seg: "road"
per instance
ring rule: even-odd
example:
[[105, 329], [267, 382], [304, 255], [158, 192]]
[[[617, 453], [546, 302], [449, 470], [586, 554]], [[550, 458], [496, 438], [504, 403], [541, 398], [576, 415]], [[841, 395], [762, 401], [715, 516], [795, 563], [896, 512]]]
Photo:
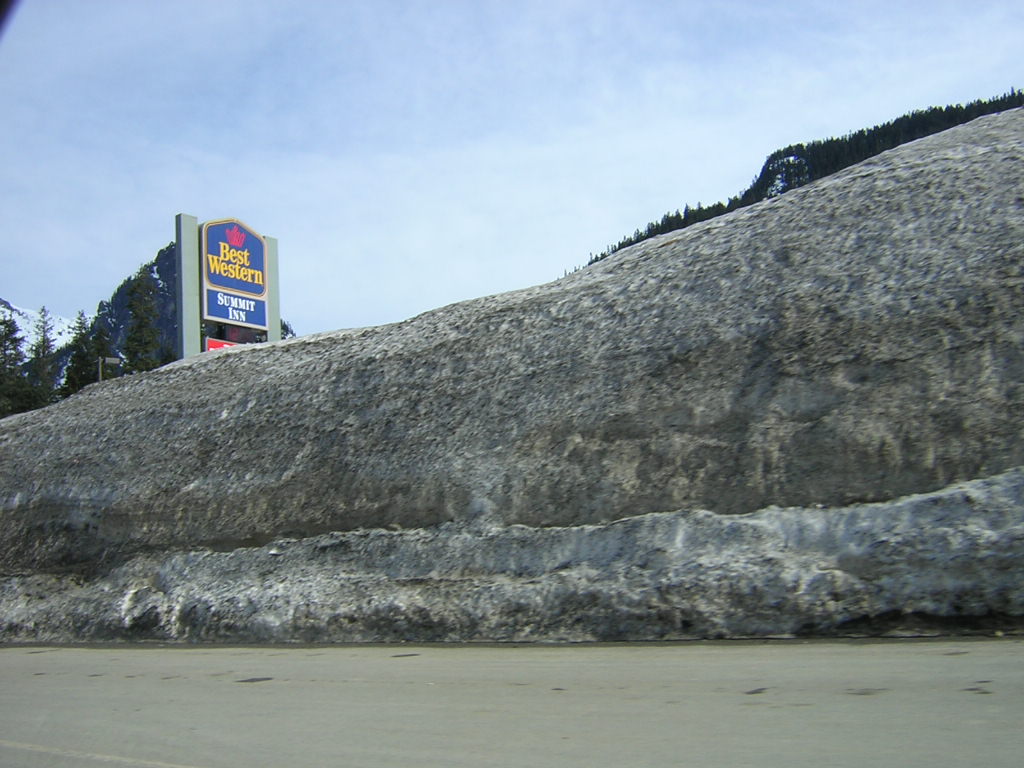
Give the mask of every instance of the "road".
[[595, 767], [695, 766], [771, 768], [897, 766], [901, 768], [975, 765], [1018, 768], [1024, 759], [1024, 638], [915, 641], [812, 641], [544, 646], [129, 647], [0, 647], [0, 765], [5, 768], [122, 766], [128, 768], [297, 768], [339, 766], [366, 768], [456, 768], [460, 766]]

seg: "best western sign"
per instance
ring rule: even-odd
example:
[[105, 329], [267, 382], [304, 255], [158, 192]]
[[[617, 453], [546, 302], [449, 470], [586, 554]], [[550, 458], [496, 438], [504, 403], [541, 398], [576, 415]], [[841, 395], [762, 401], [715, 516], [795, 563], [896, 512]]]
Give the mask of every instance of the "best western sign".
[[280, 340], [280, 295], [278, 275], [278, 242], [276, 238], [260, 234], [237, 219], [214, 220], [201, 224], [195, 216], [179, 213], [175, 220], [175, 257], [178, 273], [176, 296], [177, 354], [178, 359], [200, 354], [205, 350], [229, 343], [249, 343]]
[[201, 229], [201, 249], [203, 293], [203, 320], [263, 330], [268, 330], [267, 296], [268, 292], [267, 248], [263, 237], [238, 220], [230, 219], [204, 223]]

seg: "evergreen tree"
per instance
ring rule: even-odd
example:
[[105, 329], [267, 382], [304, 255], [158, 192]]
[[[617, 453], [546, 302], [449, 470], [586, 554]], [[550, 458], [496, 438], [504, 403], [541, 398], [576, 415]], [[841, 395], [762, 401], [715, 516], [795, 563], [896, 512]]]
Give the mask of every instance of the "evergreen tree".
[[148, 266], [143, 266], [132, 279], [128, 294], [128, 310], [131, 317], [125, 340], [124, 348], [125, 370], [132, 373], [151, 370], [160, 364], [160, 350], [159, 330], [157, 324], [157, 286]]
[[62, 397], [67, 397], [79, 391], [88, 384], [97, 382], [97, 356], [95, 352], [90, 326], [84, 312], [80, 310], [77, 315], [73, 331], [73, 337], [70, 343], [71, 351], [60, 393]]
[[28, 367], [28, 379], [32, 389], [33, 407], [42, 407], [56, 401], [56, 377], [55, 342], [53, 336], [53, 324], [52, 317], [44, 305], [40, 310], [35, 326], [35, 339], [30, 349], [30, 357]]
[[17, 323], [8, 311], [4, 310], [0, 318], [0, 417], [32, 409], [32, 388], [23, 373], [24, 354], [22, 348], [23, 341]]
[[24, 361], [24, 356], [21, 348], [23, 341], [18, 326], [9, 311], [3, 309], [0, 318], [0, 367], [3, 371], [18, 370]]

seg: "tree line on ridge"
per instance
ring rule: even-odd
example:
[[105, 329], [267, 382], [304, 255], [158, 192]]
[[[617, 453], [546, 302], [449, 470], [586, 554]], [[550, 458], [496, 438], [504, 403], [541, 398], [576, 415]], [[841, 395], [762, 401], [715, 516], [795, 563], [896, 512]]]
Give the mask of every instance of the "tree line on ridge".
[[965, 123], [985, 115], [1024, 106], [1024, 91], [1012, 89], [1003, 96], [957, 105], [914, 111], [878, 126], [860, 130], [843, 137], [790, 145], [769, 155], [760, 172], [747, 189], [727, 201], [705, 206], [699, 204], [664, 214], [661, 219], [650, 223], [590, 258], [588, 265], [601, 261], [617, 251], [655, 236], [682, 229], [781, 194], [832, 174], [897, 146]]

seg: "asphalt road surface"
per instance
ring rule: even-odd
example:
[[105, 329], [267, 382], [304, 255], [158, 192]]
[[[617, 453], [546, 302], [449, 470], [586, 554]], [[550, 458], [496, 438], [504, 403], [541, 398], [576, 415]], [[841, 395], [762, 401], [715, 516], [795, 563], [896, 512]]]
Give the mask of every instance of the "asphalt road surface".
[[0, 764], [3, 768], [120, 766], [130, 768], [296, 768], [338, 766], [361, 768], [456, 768], [460, 766], [575, 767], [713, 766], [717, 768], [972, 766], [1018, 768], [1024, 764], [1024, 639], [1003, 639], [870, 642], [741, 642], [565, 646], [103, 647], [0, 647]]

